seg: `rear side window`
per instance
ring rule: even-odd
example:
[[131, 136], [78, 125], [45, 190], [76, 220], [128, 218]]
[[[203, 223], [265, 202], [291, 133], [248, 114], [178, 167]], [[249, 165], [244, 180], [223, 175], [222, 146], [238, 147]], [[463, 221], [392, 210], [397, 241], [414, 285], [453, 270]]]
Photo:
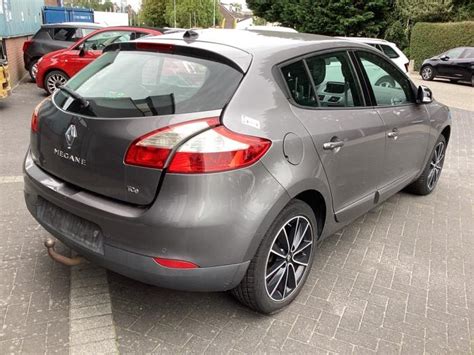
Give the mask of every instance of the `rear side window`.
[[51, 39], [53, 35], [53, 30], [51, 29], [41, 28], [33, 37], [33, 39]]
[[290, 64], [282, 68], [282, 73], [292, 97], [294, 101], [298, 104], [303, 106], [316, 107], [318, 106], [313, 86], [309, 77], [303, 60]]
[[389, 58], [394, 59], [399, 57], [398, 53], [391, 47], [388, 45], [380, 44], [382, 45], [380, 45], [382, 49], [384, 54], [388, 56]]
[[293, 99], [297, 104], [308, 107], [345, 107], [362, 106], [363, 104], [358, 84], [351, 66], [349, 58], [345, 52], [337, 52], [333, 53], [311, 57], [285, 66], [281, 70], [289, 91]]
[[81, 71], [68, 82], [68, 86], [87, 99], [91, 103], [86, 111], [62, 92], [58, 92], [55, 96], [55, 102], [66, 110], [97, 117], [131, 117], [188, 113], [222, 109], [232, 96], [239, 84], [243, 74], [231, 67], [222, 63], [204, 59], [163, 53], [130, 51], [107, 52]]

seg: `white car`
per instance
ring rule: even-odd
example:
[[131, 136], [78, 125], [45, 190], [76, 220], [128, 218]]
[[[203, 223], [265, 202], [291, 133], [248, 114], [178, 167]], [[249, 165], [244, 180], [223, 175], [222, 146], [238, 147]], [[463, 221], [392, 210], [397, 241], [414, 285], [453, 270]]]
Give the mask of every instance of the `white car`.
[[373, 38], [355, 37], [336, 37], [338, 38], [345, 39], [358, 42], [367, 44], [377, 49], [382, 52], [390, 58], [403, 72], [408, 73], [409, 60], [401, 50], [397, 46], [395, 43], [380, 39]]

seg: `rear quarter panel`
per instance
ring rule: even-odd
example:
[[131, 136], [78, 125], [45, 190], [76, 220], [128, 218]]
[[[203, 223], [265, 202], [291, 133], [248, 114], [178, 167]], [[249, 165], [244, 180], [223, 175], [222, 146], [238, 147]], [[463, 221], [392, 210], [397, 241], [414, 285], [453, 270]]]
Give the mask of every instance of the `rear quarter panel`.
[[[292, 112], [289, 101], [275, 79], [274, 63], [263, 61], [253, 61], [240, 86], [225, 111], [223, 118], [223, 124], [233, 131], [244, 134], [266, 138], [272, 140], [272, 146], [261, 160], [265, 167], [275, 178], [287, 192], [292, 199], [305, 190], [315, 190], [321, 193], [325, 200], [327, 213], [324, 234], [334, 222], [332, 211], [332, 205], [326, 176], [310, 135], [304, 126]], [[302, 147], [302, 152], [299, 163], [290, 163], [286, 158], [284, 152], [284, 140], [285, 136], [290, 140], [285, 143]], [[268, 219], [276, 217], [274, 212], [270, 210]], [[269, 225], [267, 220], [262, 224]], [[278, 196], [274, 196], [276, 201]], [[281, 209], [281, 206], [275, 207]]]

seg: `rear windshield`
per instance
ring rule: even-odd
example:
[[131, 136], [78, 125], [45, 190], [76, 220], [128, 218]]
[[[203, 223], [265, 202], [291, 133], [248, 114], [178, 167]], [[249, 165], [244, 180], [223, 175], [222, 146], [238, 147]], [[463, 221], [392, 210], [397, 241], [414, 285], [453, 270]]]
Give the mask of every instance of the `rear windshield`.
[[63, 91], [59, 91], [55, 96], [55, 103], [65, 110], [91, 116], [102, 117], [130, 117], [187, 113], [222, 109], [229, 100], [238, 86], [243, 74], [231, 67], [222, 63], [204, 59], [163, 53], [136, 51], [122, 51], [120, 52], [107, 52], [73, 77], [68, 83], [68, 87], [74, 90], [89, 102], [89, 106], [85, 108]]
[[383, 51], [389, 58], [394, 59], [399, 57], [398, 53], [391, 47], [387, 45], [383, 45], [382, 43], [381, 47]]

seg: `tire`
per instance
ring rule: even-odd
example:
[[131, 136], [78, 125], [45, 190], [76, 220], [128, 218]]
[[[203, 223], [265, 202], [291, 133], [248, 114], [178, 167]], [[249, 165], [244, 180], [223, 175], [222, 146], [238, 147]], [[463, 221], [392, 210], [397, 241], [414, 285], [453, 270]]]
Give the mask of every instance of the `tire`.
[[51, 95], [56, 89], [55, 90], [56, 85], [63, 85], [69, 80], [69, 76], [63, 72], [58, 70], [53, 70], [46, 75], [44, 81], [44, 88], [48, 95]]
[[394, 79], [388, 75], [384, 75], [377, 80], [375, 84], [377, 86], [389, 87], [394, 88], [396, 84], [395, 83]]
[[420, 73], [423, 80], [429, 81], [433, 80], [435, 76], [435, 72], [434, 68], [430, 65], [425, 65], [427, 66], [422, 67]]
[[[270, 314], [280, 311], [294, 300], [301, 290], [311, 269], [317, 236], [317, 223], [312, 209], [305, 203], [299, 200], [292, 200], [278, 215], [266, 233], [241, 283], [231, 292], [241, 303], [261, 313]], [[289, 244], [294, 246], [291, 240], [296, 227], [300, 232], [304, 231], [302, 238], [298, 236], [295, 240], [300, 240], [299, 246], [292, 249], [287, 247]], [[291, 249], [290, 254], [283, 249]], [[285, 241], [290, 239], [289, 243]]]
[[30, 63], [28, 71], [30, 76], [34, 83], [35, 82], [36, 82], [37, 64], [37, 63], [39, 59], [35, 59], [30, 62]]
[[[435, 188], [439, 180], [444, 162], [447, 145], [445, 138], [442, 134], [438, 139], [434, 147], [429, 160], [422, 173], [420, 177], [415, 181], [407, 187], [407, 191], [419, 195], [427, 195], [431, 193]], [[439, 157], [440, 150], [441, 148], [441, 157]]]

